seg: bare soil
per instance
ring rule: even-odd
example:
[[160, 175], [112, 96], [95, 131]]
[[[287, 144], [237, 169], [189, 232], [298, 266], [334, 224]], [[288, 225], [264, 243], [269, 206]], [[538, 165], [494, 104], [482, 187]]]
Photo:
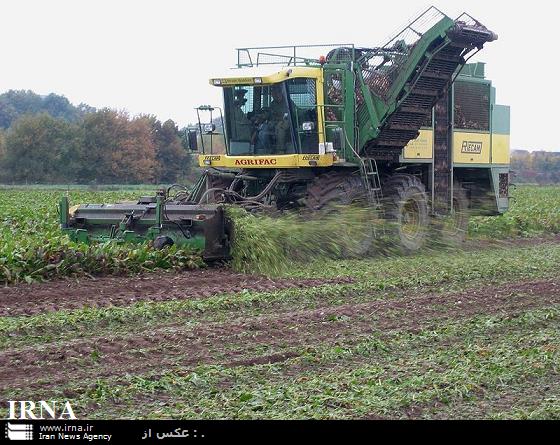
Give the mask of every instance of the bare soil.
[[[447, 319], [460, 319], [482, 314], [519, 314], [529, 309], [547, 307], [560, 303], [560, 276], [548, 279], [520, 281], [498, 286], [486, 286], [459, 292], [440, 294], [417, 292], [389, 299], [272, 313], [254, 317], [245, 317], [232, 311], [226, 321], [200, 324], [181, 323], [133, 332], [123, 336], [77, 338], [69, 341], [0, 352], [0, 390], [20, 388], [40, 390], [55, 386], [77, 383], [85, 379], [114, 377], [122, 375], [152, 372], [158, 369], [189, 368], [202, 364], [216, 363], [233, 366], [279, 362], [300, 355], [310, 346], [331, 345], [341, 342], [348, 344], [377, 332], [389, 332], [393, 330], [415, 332]], [[281, 280], [277, 282], [220, 271], [222, 280], [215, 280], [215, 271], [198, 271], [200, 279], [211, 280], [210, 290], [202, 286], [194, 287], [195, 291], [181, 289], [181, 284], [194, 283], [193, 273], [174, 277], [173, 284], [164, 291], [157, 277], [148, 277], [140, 287], [144, 291], [137, 291], [136, 279], [129, 282], [123, 294], [137, 298], [152, 296], [159, 298], [186, 298], [196, 292], [202, 296], [231, 291], [236, 281], [270, 290], [280, 286], [306, 286], [324, 284], [326, 280]], [[100, 304], [102, 299], [100, 292], [118, 289], [119, 281], [107, 280], [88, 283], [86, 293], [81, 285], [79, 305]], [[67, 293], [58, 299], [56, 308], [71, 302], [76, 293], [67, 285]], [[17, 303], [17, 295], [23, 295], [31, 301], [31, 295], [22, 291], [23, 286], [9, 300], [11, 304]], [[125, 304], [128, 298], [120, 293], [116, 301]], [[13, 378], [15, 366], [18, 371], [18, 379]], [[100, 282], [106, 285], [96, 288], [95, 284]], [[28, 289], [43, 289], [40, 285]], [[45, 310], [43, 305], [35, 310]], [[58, 283], [49, 286], [62, 286]]]
[[273, 279], [265, 277], [235, 273], [225, 268], [209, 268], [178, 273], [153, 273], [129, 277], [108, 277], [59, 280], [45, 283], [25, 284], [0, 288], [0, 316], [36, 315], [40, 313], [89, 307], [127, 306], [140, 301], [165, 301], [177, 299], [199, 299], [222, 294], [233, 294], [248, 290], [258, 292], [269, 292], [292, 288], [304, 288], [317, 286], [350, 283], [354, 280], [350, 278], [316, 279]]

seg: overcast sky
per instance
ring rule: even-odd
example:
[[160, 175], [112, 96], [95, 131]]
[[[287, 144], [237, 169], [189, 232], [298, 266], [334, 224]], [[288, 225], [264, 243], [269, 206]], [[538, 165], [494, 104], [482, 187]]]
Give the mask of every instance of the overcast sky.
[[2, 22], [0, 28], [1, 56], [0, 93], [12, 89], [30, 89], [40, 94], [57, 93], [65, 96], [72, 102], [128, 110], [131, 114], [150, 113], [164, 120], [170, 118], [182, 125], [194, 120], [193, 107], [202, 104], [220, 104], [219, 89], [208, 85], [208, 79], [232, 67], [236, 60], [235, 47], [333, 43], [354, 43], [360, 46], [375, 46], [383, 43], [418, 13], [433, 3], [454, 19], [465, 10], [499, 35], [498, 41], [489, 44], [472, 60], [487, 62], [487, 75], [497, 88], [497, 101], [511, 106], [511, 148], [560, 150], [559, 138], [551, 135], [558, 126], [558, 56], [557, 39], [558, 17], [552, 2], [534, 0], [522, 6], [516, 2], [494, 2], [486, 0], [453, 0], [428, 2], [407, 0], [387, 2], [345, 0], [338, 2], [287, 0], [276, 2], [239, 0], [232, 2], [213, 1], [71, 0], [13, 0], [0, 3]]

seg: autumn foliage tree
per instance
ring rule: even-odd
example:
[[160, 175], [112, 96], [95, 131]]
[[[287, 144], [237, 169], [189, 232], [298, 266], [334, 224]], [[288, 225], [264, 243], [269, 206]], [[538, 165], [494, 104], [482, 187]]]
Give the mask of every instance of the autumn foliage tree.
[[81, 175], [83, 182], [112, 183], [152, 183], [155, 176], [156, 159], [156, 150], [154, 141], [151, 134], [151, 123], [145, 118], [141, 117], [130, 119], [127, 113], [108, 109], [103, 109], [97, 112], [86, 115], [83, 121], [84, 146]]
[[514, 172], [514, 182], [521, 183], [557, 184], [560, 183], [560, 153], [556, 152], [538, 151], [530, 152], [526, 150], [514, 150], [511, 155], [511, 168]]
[[156, 145], [156, 158], [157, 162], [156, 175], [156, 182], [161, 183], [169, 183], [176, 182], [177, 179], [188, 170], [189, 164], [189, 158], [188, 154], [183, 146], [178, 127], [172, 120], [167, 120], [162, 124], [153, 117], [151, 118], [153, 135]]
[[26, 115], [17, 119], [5, 133], [5, 138], [0, 137], [0, 179], [4, 182], [64, 183], [174, 183], [185, 177], [189, 157], [181, 142], [180, 133], [175, 123], [170, 120], [162, 123], [153, 116], [141, 116], [131, 117], [125, 112], [108, 109], [88, 112], [79, 122], [72, 122], [43, 113], [36, 115]]

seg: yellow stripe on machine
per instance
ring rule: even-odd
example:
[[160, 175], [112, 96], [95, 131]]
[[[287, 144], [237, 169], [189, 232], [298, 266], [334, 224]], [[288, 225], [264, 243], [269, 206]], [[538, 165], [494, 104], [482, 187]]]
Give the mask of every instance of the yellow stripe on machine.
[[[255, 74], [251, 76], [233, 77], [227, 77], [213, 78], [209, 80], [209, 83], [214, 86], [253, 85], [269, 85], [276, 84], [291, 78], [305, 78], [322, 79], [323, 71], [321, 67], [290, 67], [272, 74], [262, 75]], [[254, 80], [258, 79], [256, 83]]]
[[497, 164], [510, 164], [510, 136], [506, 134], [492, 134], [492, 163]]
[[253, 156], [204, 155], [199, 155], [199, 167], [249, 168], [261, 168], [265, 169], [282, 168], [319, 167], [327, 167], [332, 166], [335, 162], [335, 157], [333, 153], [323, 155], [313, 154], [301, 154]]

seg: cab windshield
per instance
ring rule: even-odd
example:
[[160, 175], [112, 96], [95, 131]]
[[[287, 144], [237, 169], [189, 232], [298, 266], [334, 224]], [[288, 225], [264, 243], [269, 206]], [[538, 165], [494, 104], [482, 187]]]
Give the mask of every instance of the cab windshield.
[[315, 90], [315, 81], [311, 79], [291, 79], [278, 84], [257, 86], [253, 85], [238, 85], [224, 88], [225, 116], [229, 150], [229, 155], [273, 155], [290, 154], [302, 152], [311, 153], [318, 150], [316, 101]]

